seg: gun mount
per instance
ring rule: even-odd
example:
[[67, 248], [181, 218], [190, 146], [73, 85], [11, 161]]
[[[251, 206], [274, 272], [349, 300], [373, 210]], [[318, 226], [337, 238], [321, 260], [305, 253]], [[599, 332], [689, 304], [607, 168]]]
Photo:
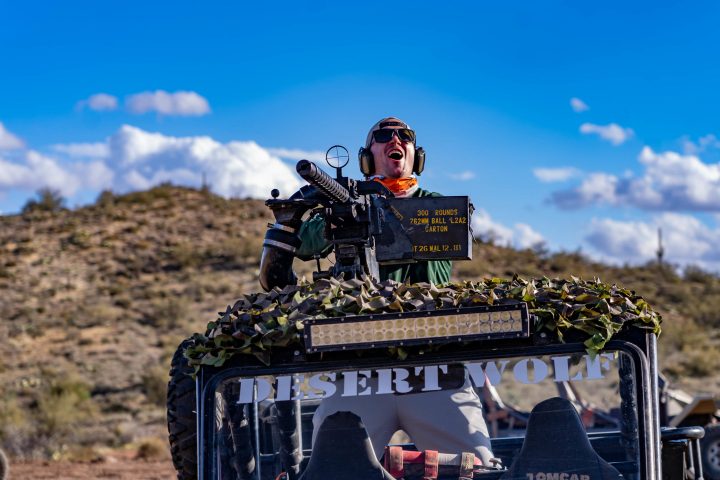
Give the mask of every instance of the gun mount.
[[[309, 183], [287, 199], [278, 199], [279, 192], [273, 191], [273, 198], [266, 201], [277, 221], [269, 226], [263, 245], [260, 272], [260, 283], [265, 290], [297, 283], [297, 279], [292, 270], [292, 261], [302, 243], [299, 233], [306, 213], [320, 217], [325, 223], [324, 235], [328, 248], [335, 253], [335, 263], [328, 271], [315, 271], [314, 280], [327, 277], [346, 278], [358, 278], [366, 275], [379, 279], [379, 265], [405, 263], [429, 260], [462, 260], [471, 258], [471, 243], [470, 220], [472, 205], [466, 196], [442, 197], [437, 196], [397, 198], [381, 183], [372, 180], [358, 181], [342, 175], [342, 166], [335, 166], [337, 174], [334, 179], [309, 160], [300, 160], [296, 167], [298, 174]], [[335, 146], [330, 150], [343, 147]]]

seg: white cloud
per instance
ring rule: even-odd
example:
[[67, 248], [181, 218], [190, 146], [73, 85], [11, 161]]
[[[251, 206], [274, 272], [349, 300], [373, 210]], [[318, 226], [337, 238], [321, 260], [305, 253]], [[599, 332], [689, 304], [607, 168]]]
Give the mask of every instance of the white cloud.
[[589, 106], [582, 100], [576, 97], [574, 97], [570, 99], [570, 105], [574, 112], [579, 113], [589, 110]]
[[533, 174], [542, 182], [548, 183], [557, 182], [562, 182], [568, 180], [581, 174], [580, 170], [573, 167], [564, 167], [560, 168], [537, 168], [533, 170]]
[[25, 165], [21, 165], [7, 161], [1, 158], [0, 159], [0, 189], [19, 187], [22, 188], [31, 188], [33, 181], [33, 173], [29, 167]]
[[89, 98], [80, 101], [76, 104], [76, 108], [79, 110], [86, 108], [96, 111], [111, 111], [117, 109], [118, 105], [118, 98], [112, 95], [103, 93], [92, 94]]
[[513, 238], [513, 231], [509, 228], [493, 221], [488, 213], [484, 209], [479, 209], [474, 212], [471, 219], [471, 225], [474, 235], [487, 238], [498, 244], [505, 245], [511, 245]]
[[[152, 133], [144, 131], [138, 128], [127, 125], [123, 125], [118, 131], [108, 139], [107, 143], [112, 158], [124, 167], [144, 161], [156, 154], [161, 154], [170, 150], [172, 145], [187, 144], [188, 142], [176, 137], [168, 137], [158, 133]], [[209, 141], [209, 137], [198, 137], [207, 139]]]
[[448, 176], [452, 179], [458, 181], [468, 181], [473, 179], [476, 175], [474, 172], [467, 170], [459, 173], [449, 173]]
[[93, 110], [99, 111], [114, 110], [118, 107], [118, 99], [114, 96], [107, 94], [103, 93], [99, 93], [89, 97], [88, 102], [88, 107]]
[[697, 156], [680, 154], [670, 151], [659, 153], [645, 146], [638, 157], [645, 170], [639, 179], [628, 174], [622, 178], [607, 173], [594, 173], [585, 178], [579, 186], [574, 189], [554, 192], [550, 200], [561, 208], [580, 208], [591, 204], [602, 203], [615, 206], [625, 205], [650, 210], [670, 210], [720, 211], [720, 164], [705, 164]]
[[[697, 156], [685, 156], [669, 151], [658, 154], [648, 147], [644, 147], [638, 159], [646, 168], [645, 175], [641, 181], [643, 188], [636, 192], [627, 192], [633, 197], [636, 203], [647, 208], [710, 210], [720, 210], [720, 164], [705, 164]], [[635, 187], [641, 182], [635, 182]]]
[[[138, 128], [125, 125], [108, 140], [112, 162], [124, 170], [123, 177], [128, 179], [127, 187], [142, 188], [165, 181], [196, 186], [200, 185], [200, 178], [203, 172], [214, 192], [226, 196], [267, 198], [274, 187], [280, 189], [282, 195], [290, 195], [301, 186], [298, 176], [282, 161], [254, 142], [244, 142], [236, 141], [222, 144], [209, 137], [175, 137], [144, 131]], [[150, 172], [139, 173], [138, 169], [141, 165], [149, 168]]]
[[42, 187], [49, 187], [60, 191], [72, 204], [73, 196], [82, 193], [86, 199], [91, 192], [109, 188], [119, 192], [148, 188], [163, 182], [198, 187], [202, 184], [203, 175], [214, 192], [227, 197], [248, 197], [266, 199], [273, 188], [278, 188], [283, 196], [291, 196], [302, 184], [295, 171], [279, 158], [252, 141], [221, 143], [209, 137], [173, 137], [125, 125], [103, 143], [59, 144], [51, 148], [57, 155], [46, 155], [30, 150], [11, 161], [0, 158], [0, 194], [9, 189], [27, 190], [29, 194]]
[[210, 107], [208, 102], [205, 98], [194, 92], [190, 91], [179, 91], [172, 93], [167, 92], [163, 90], [157, 90], [153, 92], [148, 91], [128, 96], [125, 102], [126, 107], [131, 113], [138, 114], [143, 114], [149, 112], [156, 112], [159, 114], [169, 116], [201, 116], [210, 113]]
[[713, 134], [708, 134], [699, 138], [696, 143], [686, 137], [683, 140], [683, 150], [686, 155], [696, 155], [705, 151], [711, 148], [720, 149], [720, 140]]
[[624, 128], [614, 122], [607, 125], [597, 125], [589, 123], [583, 123], [580, 127], [580, 132], [584, 134], [597, 134], [603, 139], [608, 141], [614, 145], [617, 146], [622, 144], [634, 136], [633, 130], [629, 128]]
[[54, 151], [65, 154], [72, 157], [107, 158], [110, 153], [107, 143], [71, 143], [69, 144], [56, 144], [51, 147]]
[[712, 229], [693, 216], [674, 213], [666, 213], [653, 217], [649, 222], [635, 221], [621, 221], [609, 219], [592, 219], [585, 239], [600, 255], [601, 259], [618, 263], [640, 264], [656, 258], [658, 244], [658, 229], [662, 229], [662, 240], [664, 251], [664, 259], [670, 263], [682, 265], [695, 264], [707, 269], [716, 271], [720, 270], [720, 251], [717, 247], [720, 242], [720, 228]]
[[155, 171], [148, 177], [134, 169], [125, 174], [124, 179], [131, 188], [139, 190], [149, 189], [155, 185], [165, 182], [169, 182], [175, 184], [182, 184], [197, 185], [201, 183], [202, 179], [199, 173], [186, 168], [178, 168], [170, 170], [162, 169]]
[[8, 131], [5, 127], [1, 121], [0, 124], [0, 150], [6, 150], [24, 148], [24, 142], [20, 138]]
[[514, 240], [515, 246], [522, 249], [531, 248], [537, 245], [545, 243], [544, 237], [530, 226], [523, 223], [516, 223], [514, 226]]
[[608, 219], [592, 219], [585, 240], [601, 253], [618, 261], [625, 262], [631, 261], [635, 263], [641, 263], [653, 258], [657, 247], [657, 230], [650, 225], [642, 222], [625, 222]]
[[579, 208], [596, 203], [604, 203], [614, 205], [619, 203], [616, 197], [616, 192], [619, 179], [613, 175], [602, 173], [592, 173], [587, 176], [576, 189], [554, 192], [551, 197], [551, 201], [559, 207], [565, 209], [572, 209]]
[[65, 197], [70, 197], [77, 193], [80, 188], [86, 186], [93, 186], [98, 189], [109, 185], [109, 177], [112, 173], [105, 165], [100, 162], [85, 164], [78, 163], [64, 166], [57, 159], [29, 150], [22, 155], [21, 163], [6, 161], [0, 158], [0, 190], [7, 189], [25, 189], [31, 192], [44, 187], [48, 187], [58, 191]]
[[29, 151], [26, 158], [28, 166], [39, 179], [35, 180], [44, 185], [57, 190], [66, 196], [72, 195], [76, 192], [80, 185], [80, 181], [77, 175], [74, 175], [62, 167], [55, 159], [45, 156], [34, 151]]
[[76, 171], [82, 171], [82, 184], [84, 188], [100, 191], [112, 187], [115, 177], [114, 171], [107, 166], [103, 161], [95, 161], [85, 164], [81, 163], [77, 163], [73, 166]]
[[544, 236], [532, 229], [529, 225], [522, 223], [517, 223], [511, 228], [495, 222], [485, 210], [479, 209], [474, 212], [471, 221], [471, 225], [474, 235], [491, 241], [497, 244], [505, 246], [512, 246], [523, 249], [532, 247], [545, 242]]
[[267, 150], [269, 154], [288, 160], [309, 160], [315, 162], [325, 162], [326, 157], [326, 153], [321, 151], [307, 151], [299, 149], [273, 148], [268, 148]]

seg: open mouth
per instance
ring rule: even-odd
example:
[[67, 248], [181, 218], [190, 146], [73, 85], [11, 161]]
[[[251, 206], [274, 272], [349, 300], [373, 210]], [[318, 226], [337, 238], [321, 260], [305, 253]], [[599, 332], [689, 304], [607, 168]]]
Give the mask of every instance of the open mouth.
[[394, 150], [389, 153], [388, 157], [394, 160], [400, 160], [403, 158], [403, 154], [401, 151], [397, 150]]

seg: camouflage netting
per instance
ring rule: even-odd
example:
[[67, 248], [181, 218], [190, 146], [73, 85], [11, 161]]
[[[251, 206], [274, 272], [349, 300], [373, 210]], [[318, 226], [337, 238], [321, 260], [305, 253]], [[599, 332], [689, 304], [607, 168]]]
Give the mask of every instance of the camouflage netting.
[[[428, 283], [402, 284], [390, 280], [376, 283], [369, 279], [342, 281], [331, 279], [273, 290], [269, 292], [245, 295], [207, 326], [206, 334], [194, 334], [194, 346], [187, 349], [185, 355], [196, 369], [201, 365], [221, 366], [230, 358], [238, 354], [254, 355], [265, 363], [269, 363], [271, 350], [279, 348], [296, 348], [302, 345], [302, 320], [362, 314], [391, 313], [471, 306], [527, 302], [530, 313], [536, 316], [535, 328], [554, 333], [560, 340], [572, 331], [582, 333], [588, 353], [595, 354], [624, 326], [629, 325], [660, 334], [661, 316], [652, 309], [643, 298], [622, 287], [604, 284], [600, 280], [586, 281], [573, 277], [569, 280], [547, 278], [526, 280], [516, 276], [512, 279], [488, 278], [478, 282], [455, 283], [439, 287]], [[408, 354], [407, 349], [393, 348], [388, 353], [402, 359]]]

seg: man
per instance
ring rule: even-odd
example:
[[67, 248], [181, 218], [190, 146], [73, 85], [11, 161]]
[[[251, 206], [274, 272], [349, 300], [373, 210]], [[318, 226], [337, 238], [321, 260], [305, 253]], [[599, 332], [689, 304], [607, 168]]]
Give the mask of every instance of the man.
[[[488, 466], [492, 457], [487, 427], [483, 418], [481, 402], [466, 378], [464, 385], [461, 370], [459, 385], [452, 389], [401, 395], [390, 394], [367, 397], [344, 397], [337, 395], [324, 399], [313, 417], [314, 435], [326, 417], [337, 411], [352, 411], [360, 416], [367, 430], [377, 457], [381, 458], [385, 446], [395, 432], [400, 428], [407, 432], [420, 450], [436, 450], [447, 453], [472, 452]], [[419, 175], [424, 167], [424, 151], [416, 145], [415, 132], [404, 122], [394, 117], [388, 117], [379, 121], [369, 130], [364, 147], [359, 152], [360, 168], [365, 176], [379, 181], [400, 198], [441, 195], [420, 189], [414, 173]], [[410, 264], [383, 266], [379, 269], [381, 280], [388, 279], [404, 282], [431, 282], [437, 284], [450, 282], [451, 261], [427, 261]], [[316, 217], [304, 222], [299, 232], [302, 243], [296, 254], [300, 258], [312, 258], [315, 253], [328, 254], [331, 246], [323, 237], [324, 224], [321, 218]]]

